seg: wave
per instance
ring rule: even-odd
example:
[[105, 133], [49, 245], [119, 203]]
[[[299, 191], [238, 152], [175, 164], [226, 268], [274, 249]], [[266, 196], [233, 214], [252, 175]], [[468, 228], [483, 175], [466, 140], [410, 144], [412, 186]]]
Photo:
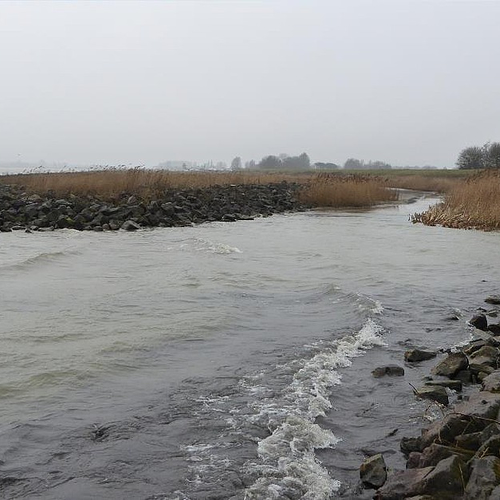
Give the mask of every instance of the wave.
[[271, 431], [271, 435], [258, 442], [259, 461], [253, 461], [246, 464], [247, 473], [259, 476], [257, 480], [245, 490], [245, 500], [253, 500], [267, 498], [288, 498], [293, 490], [293, 497], [298, 495], [305, 500], [316, 500], [327, 499], [340, 488], [340, 482], [332, 478], [315, 457], [315, 449], [335, 446], [340, 439], [314, 422], [318, 416], [323, 415], [332, 406], [329, 400], [332, 387], [341, 383], [341, 376], [337, 370], [352, 365], [351, 360], [374, 346], [386, 345], [381, 336], [382, 327], [369, 318], [356, 334], [346, 336], [336, 341], [318, 343], [319, 352], [303, 363], [302, 367], [294, 373], [292, 382], [285, 388], [280, 396], [275, 396], [255, 402], [253, 406], [256, 413], [251, 419], [253, 423], [266, 427]]
[[79, 254], [79, 252], [73, 250], [69, 251], [68, 250], [64, 251], [48, 252], [43, 252], [34, 256], [29, 257], [19, 262], [17, 262], [0, 266], [0, 269], [7, 270], [23, 270], [28, 269], [45, 264], [54, 262], [62, 258], [70, 256]]
[[189, 238], [185, 243], [181, 244], [181, 249], [190, 250], [201, 252], [217, 254], [238, 254], [243, 252], [236, 247], [231, 246], [220, 242], [215, 242], [207, 239], [199, 238]]

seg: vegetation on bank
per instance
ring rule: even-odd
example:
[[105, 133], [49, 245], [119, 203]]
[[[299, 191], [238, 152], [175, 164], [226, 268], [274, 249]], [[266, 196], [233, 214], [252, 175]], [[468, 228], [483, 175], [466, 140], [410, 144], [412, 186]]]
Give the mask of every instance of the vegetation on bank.
[[469, 229], [494, 230], [500, 230], [500, 169], [484, 170], [470, 177], [464, 182], [457, 185], [446, 194], [443, 202], [429, 208], [426, 212], [414, 214], [412, 218], [413, 223], [420, 222], [427, 225], [440, 225], [445, 227]]

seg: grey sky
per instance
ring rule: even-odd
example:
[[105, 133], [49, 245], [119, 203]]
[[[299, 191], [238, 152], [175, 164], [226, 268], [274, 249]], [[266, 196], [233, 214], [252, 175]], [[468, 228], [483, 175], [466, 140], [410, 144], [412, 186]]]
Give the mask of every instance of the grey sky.
[[325, 0], [225, 1], [198, 1], [130, 2], [0, 2], [0, 159], [40, 160], [76, 163], [153, 165], [168, 159], [204, 160], [258, 159], [267, 154], [308, 152], [312, 160], [342, 162], [351, 156], [403, 165], [422, 164], [452, 166], [461, 147], [500, 139], [500, 2], [490, 1]]

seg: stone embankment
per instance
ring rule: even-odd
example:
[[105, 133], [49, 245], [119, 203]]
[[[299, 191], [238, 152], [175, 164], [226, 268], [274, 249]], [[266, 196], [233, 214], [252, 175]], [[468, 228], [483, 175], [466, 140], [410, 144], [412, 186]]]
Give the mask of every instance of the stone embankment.
[[25, 193], [22, 187], [0, 184], [0, 231], [5, 232], [14, 230], [43, 231], [66, 228], [81, 230], [106, 231], [122, 229], [131, 231], [144, 227], [165, 227], [186, 226], [205, 222], [220, 221], [228, 222], [265, 216], [283, 212], [300, 210], [304, 207], [296, 198], [298, 184], [284, 182], [267, 185], [237, 185], [213, 186], [201, 189], [171, 189], [152, 199], [145, 200], [131, 193], [124, 193], [112, 200], [104, 200], [95, 195], [79, 196], [71, 194], [64, 197], [59, 197], [50, 192], [45, 195]]
[[[377, 500], [398, 500], [402, 499], [423, 500], [500, 500], [500, 325], [497, 318], [500, 314], [500, 296], [491, 296], [485, 300], [491, 307], [472, 318], [469, 323], [475, 328], [475, 338], [463, 347], [449, 352], [432, 370], [432, 375], [424, 378], [422, 387], [414, 389], [415, 396], [434, 401], [443, 411], [443, 418], [434, 422], [415, 437], [406, 437], [401, 440], [401, 450], [407, 459], [406, 470], [388, 472], [383, 456], [379, 454], [369, 457], [360, 468], [361, 480], [365, 488], [377, 489], [373, 498]], [[437, 356], [436, 352], [415, 349], [405, 353], [405, 360], [409, 363], [417, 363]], [[463, 385], [468, 386], [469, 397], [459, 395]], [[449, 408], [449, 395], [453, 395], [456, 404]]]

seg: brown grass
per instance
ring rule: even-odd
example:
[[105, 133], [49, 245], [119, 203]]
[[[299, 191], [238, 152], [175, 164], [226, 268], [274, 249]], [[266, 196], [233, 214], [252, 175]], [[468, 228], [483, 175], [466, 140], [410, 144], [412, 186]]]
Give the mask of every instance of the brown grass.
[[370, 176], [365, 176], [357, 174], [345, 176], [340, 176], [335, 174], [321, 173], [314, 176], [301, 190], [299, 194], [299, 198], [302, 202], [315, 207], [361, 207], [372, 206], [384, 202], [397, 200], [397, 192], [389, 189], [379, 180]]
[[413, 222], [421, 222], [427, 225], [440, 225], [455, 228], [470, 228], [486, 230], [500, 230], [500, 170], [494, 171], [484, 171], [471, 177], [466, 181], [456, 186], [446, 194], [444, 202], [432, 207], [424, 213], [416, 214], [412, 217]]
[[50, 191], [55, 195], [62, 197], [70, 194], [79, 195], [97, 195], [105, 199], [110, 199], [125, 193], [134, 194], [146, 199], [157, 197], [167, 189], [204, 188], [215, 185], [269, 184], [284, 181], [305, 181], [311, 176], [250, 172], [177, 172], [161, 170], [136, 169], [110, 169], [95, 171], [56, 173], [34, 173], [4, 176], [0, 177], [0, 183], [21, 185], [30, 193], [44, 194]]

